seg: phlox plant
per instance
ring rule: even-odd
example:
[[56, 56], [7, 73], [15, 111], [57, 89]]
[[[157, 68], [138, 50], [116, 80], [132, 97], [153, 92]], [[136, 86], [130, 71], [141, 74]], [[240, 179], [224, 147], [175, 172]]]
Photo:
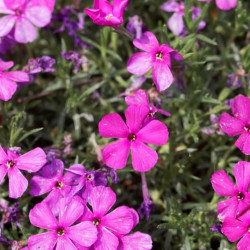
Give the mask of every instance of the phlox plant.
[[205, 249], [214, 250], [227, 249], [248, 250], [250, 245], [250, 59], [249, 33], [250, 29], [250, 1], [238, 0], [148, 0], [73, 0], [0, 0], [0, 249], [49, 250], [71, 250], [83, 249], [96, 250]]

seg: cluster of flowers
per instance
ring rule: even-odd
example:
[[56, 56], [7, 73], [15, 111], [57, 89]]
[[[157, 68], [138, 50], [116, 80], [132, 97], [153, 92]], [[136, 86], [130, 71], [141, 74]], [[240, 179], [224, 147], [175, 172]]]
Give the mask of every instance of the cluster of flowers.
[[[250, 192], [248, 191], [250, 186], [250, 163], [246, 161], [239, 161], [234, 167], [233, 171], [236, 182], [235, 186], [224, 170], [219, 170], [212, 175], [211, 182], [215, 191], [219, 196], [230, 197], [229, 199], [219, 202], [217, 206], [217, 216], [222, 223], [221, 232], [232, 242], [239, 240], [241, 238], [237, 245], [238, 250], [248, 249], [250, 245]], [[231, 137], [233, 137], [240, 134], [240, 136], [234, 145], [239, 148], [243, 154], [250, 155], [250, 98], [240, 95], [233, 99], [231, 104], [233, 117], [225, 112], [220, 116], [219, 123], [222, 131]]]

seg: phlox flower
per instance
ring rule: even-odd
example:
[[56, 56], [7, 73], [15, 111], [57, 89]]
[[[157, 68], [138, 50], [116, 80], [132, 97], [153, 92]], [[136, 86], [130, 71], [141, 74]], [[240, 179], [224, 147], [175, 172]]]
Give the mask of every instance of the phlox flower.
[[240, 134], [240, 136], [237, 140], [234, 145], [240, 149], [244, 154], [250, 154], [250, 100], [247, 96], [240, 95], [238, 96], [232, 100], [231, 104], [232, 108], [232, 113], [234, 117], [225, 112], [223, 113], [222, 114], [219, 121], [222, 131], [226, 133], [228, 136], [233, 137]]
[[[7, 14], [0, 18], [0, 37], [5, 36], [10, 33], [14, 27], [14, 37], [17, 42], [22, 43], [26, 43], [31, 42], [35, 40], [37, 36], [37, 32], [34, 26], [39, 27], [44, 27], [50, 22], [51, 16], [50, 4], [48, 5], [49, 1], [42, 0], [47, 5], [35, 4], [40, 1], [28, 0], [0, 0], [0, 14]], [[52, 3], [55, 1], [51, 1]]]
[[142, 19], [138, 16], [136, 15], [132, 17], [129, 17], [129, 21], [126, 26], [127, 30], [132, 34], [134, 38], [141, 38], [142, 34], [147, 30], [145, 26], [144, 27]]
[[82, 215], [85, 209], [81, 199], [76, 196], [69, 202], [65, 199], [60, 200], [59, 220], [57, 220], [46, 203], [43, 202], [36, 205], [29, 213], [29, 217], [31, 224], [35, 226], [40, 228], [50, 230], [47, 232], [30, 236], [28, 240], [28, 249], [32, 250], [43, 249], [53, 250], [54, 249], [59, 250], [63, 249], [72, 250], [80, 249], [76, 247], [76, 244], [82, 247], [89, 247], [96, 241], [97, 237], [97, 230], [95, 226], [91, 222], [87, 221], [82, 222], [72, 226]]
[[152, 32], [145, 32], [140, 39], [134, 39], [133, 42], [134, 46], [139, 49], [144, 50], [144, 52], [140, 52], [136, 53], [130, 57], [127, 66], [127, 70], [131, 73], [139, 76], [143, 75], [147, 72], [153, 67], [152, 77], [153, 75], [153, 80], [158, 90], [162, 91], [168, 88], [172, 83], [174, 79], [171, 70], [171, 58], [179, 62], [183, 60], [183, 57], [176, 51], [170, 47], [166, 44], [159, 45], [158, 40]]
[[208, 135], [216, 133], [218, 135], [224, 135], [224, 133], [221, 129], [219, 123], [219, 117], [217, 115], [213, 114], [211, 114], [210, 117], [211, 126], [209, 127], [203, 128], [202, 131], [203, 133]]
[[71, 190], [71, 186], [72, 182], [68, 181], [67, 174], [63, 177], [64, 166], [63, 162], [57, 159], [53, 159], [52, 161], [47, 164], [39, 171], [37, 175], [33, 176], [30, 182], [31, 189], [29, 193], [33, 196], [39, 196], [49, 192], [48, 196], [42, 202], [47, 203], [53, 214], [57, 215], [59, 212], [59, 204], [61, 199], [68, 196]]
[[224, 170], [220, 170], [216, 172], [212, 175], [211, 181], [213, 188], [218, 195], [222, 196], [231, 197], [228, 199], [218, 203], [217, 205], [218, 211], [217, 209], [217, 214], [220, 220], [223, 221], [228, 217], [235, 218], [240, 215], [248, 209], [250, 209], [250, 193], [248, 190], [250, 183], [250, 162], [240, 161], [235, 165], [233, 170], [237, 185], [234, 185], [233, 183]]
[[237, 219], [228, 217], [229, 218], [226, 218], [222, 225], [222, 229], [221, 230], [224, 235], [226, 235], [229, 241], [234, 242], [240, 239], [241, 238], [237, 245], [237, 250], [249, 250], [250, 248], [250, 210], [248, 210], [248, 211], [238, 218]]
[[[185, 27], [183, 18], [185, 14], [185, 6], [183, 1], [179, 2], [180, 3], [173, 1], [175, 0], [171, 0], [169, 1], [168, 1], [162, 5], [161, 4], [161, 9], [167, 12], [174, 12], [174, 14], [169, 18], [168, 22], [168, 26], [171, 31], [176, 35], [179, 36], [184, 35], [187, 31]], [[201, 14], [201, 9], [193, 6], [191, 7], [192, 13], [192, 17], [193, 23]], [[202, 19], [197, 28], [199, 30], [200, 30], [204, 28], [206, 24]]]
[[85, 213], [84, 214], [80, 221], [89, 221], [97, 227], [98, 233], [98, 238], [93, 246], [95, 250], [108, 249], [117, 249], [119, 244], [119, 235], [125, 235], [129, 233], [135, 224], [138, 220], [138, 216], [136, 211], [126, 206], [121, 206], [110, 212], [109, 211], [116, 201], [116, 196], [114, 192], [109, 187], [99, 186], [93, 188], [90, 194], [89, 199], [89, 204], [91, 205], [92, 211], [86, 207]]
[[[217, 7], [222, 10], [229, 10], [236, 7], [237, 3], [237, 0], [215, 0], [216, 2]], [[197, 1], [204, 2], [210, 2], [213, 0], [199, 0]]]
[[4, 101], [7, 101], [11, 99], [17, 88], [17, 86], [16, 82], [29, 82], [29, 75], [26, 73], [22, 71], [17, 71], [3, 72], [6, 70], [12, 67], [13, 67], [14, 63], [11, 61], [7, 62], [3, 61], [0, 58], [0, 99]]
[[140, 172], [149, 171], [156, 163], [158, 159], [157, 152], [143, 143], [147, 143], [157, 145], [164, 145], [168, 139], [168, 129], [165, 124], [157, 120], [154, 120], [148, 123], [142, 128], [142, 125], [149, 112], [149, 109], [143, 106], [132, 105], [125, 111], [126, 125], [121, 117], [121, 116], [116, 113], [109, 114], [103, 117], [99, 124], [99, 132], [101, 136], [108, 138], [121, 138], [121, 139], [107, 146], [103, 150], [103, 159], [107, 166], [116, 169], [125, 168], [130, 150], [131, 150], [132, 160], [132, 165], [134, 169]]
[[28, 186], [28, 182], [27, 180], [19, 170], [24, 170], [30, 172], [37, 172], [46, 162], [46, 155], [44, 151], [40, 148], [36, 148], [22, 155], [18, 155], [7, 149], [5, 151], [0, 145], [0, 182], [1, 184], [4, 178], [8, 173], [9, 183], [9, 198], [18, 198], [22, 196]]
[[94, 4], [93, 9], [87, 9], [89, 8], [84, 9], [84, 12], [92, 19], [93, 23], [94, 23], [101, 26], [117, 26], [123, 23], [123, 13], [129, 1], [130, 0], [113, 0], [113, 7], [111, 4], [108, 0], [94, 0]]

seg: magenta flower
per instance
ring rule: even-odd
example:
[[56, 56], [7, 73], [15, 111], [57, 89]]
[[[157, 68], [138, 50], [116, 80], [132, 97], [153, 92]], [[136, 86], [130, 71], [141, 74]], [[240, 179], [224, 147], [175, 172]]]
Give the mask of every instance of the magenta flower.
[[5, 151], [0, 145], [0, 184], [8, 172], [9, 184], [9, 197], [14, 198], [18, 198], [22, 196], [28, 186], [28, 182], [26, 178], [22, 174], [19, 170], [24, 170], [30, 172], [37, 172], [46, 162], [46, 155], [44, 151], [40, 148], [36, 148], [30, 151], [23, 155], [18, 155], [7, 149]]
[[17, 88], [17, 86], [16, 82], [29, 82], [29, 75], [26, 73], [22, 71], [18, 71], [4, 72], [6, 70], [12, 67], [13, 67], [14, 63], [12, 61], [6, 62], [5, 62], [0, 59], [0, 99], [4, 101], [7, 101], [11, 99]]
[[[186, 32], [187, 34], [187, 31], [185, 27], [183, 17], [184, 19], [185, 11], [185, 7], [184, 2], [179, 2], [179, 3], [172, 0], [169, 0], [161, 6], [161, 9], [167, 12], [174, 12], [174, 14], [169, 18], [168, 22], [168, 26], [171, 31], [176, 35], [178, 36], [185, 35]], [[192, 13], [192, 17], [193, 23], [201, 14], [201, 9], [200, 9], [196, 7], [191, 7]], [[202, 20], [199, 24], [197, 29], [200, 30], [204, 28], [206, 24], [205, 21]]]
[[[22, 43], [26, 43], [31, 42], [35, 40], [37, 36], [37, 32], [34, 26], [40, 27], [44, 27], [50, 22], [51, 16], [51, 11], [48, 6], [49, 5], [34, 5], [34, 0], [21, 0], [23, 1], [17, 0], [0, 0], [0, 14], [8, 14], [0, 18], [0, 38], [10, 33], [13, 28], [15, 29], [14, 33], [14, 37], [17, 42]], [[45, 3], [47, 3], [50, 1], [46, 0]]]
[[147, 92], [145, 90], [139, 89], [132, 95], [125, 97], [125, 101], [129, 106], [134, 105], [141, 105], [147, 108], [148, 110], [148, 116], [150, 117], [154, 117], [156, 113], [157, 112], [158, 112], [163, 115], [168, 116], [172, 115], [164, 110], [160, 109], [153, 105], [149, 103], [148, 96]]
[[219, 121], [221, 129], [225, 132], [228, 136], [233, 137], [240, 134], [240, 136], [237, 140], [234, 145], [240, 149], [244, 154], [250, 154], [250, 100], [247, 96], [240, 95], [238, 96], [232, 100], [232, 113], [234, 117], [225, 112], [223, 113], [222, 114]]
[[154, 83], [155, 83], [158, 90], [162, 91], [168, 88], [172, 83], [174, 79], [170, 69], [171, 69], [171, 58], [179, 62], [183, 60], [183, 58], [178, 52], [171, 48], [166, 44], [159, 45], [158, 41], [154, 34], [150, 32], [145, 32], [140, 39], [134, 39], [133, 42], [134, 46], [146, 52], [138, 52], [131, 56], [127, 64], [127, 69], [130, 73], [141, 76], [147, 72], [153, 67], [153, 73], [152, 71], [153, 79]]
[[218, 195], [230, 197], [229, 199], [223, 201], [218, 203], [217, 206], [218, 210], [217, 215], [222, 222], [226, 217], [235, 218], [240, 215], [248, 209], [250, 209], [250, 193], [248, 190], [250, 183], [250, 162], [240, 161], [235, 165], [233, 170], [237, 185], [236, 187], [223, 169], [216, 172], [212, 175], [211, 181], [213, 188]]
[[113, 0], [113, 7], [111, 4], [108, 0], [94, 0], [94, 4], [93, 9], [87, 9], [89, 8], [84, 9], [84, 12], [92, 19], [93, 23], [94, 23], [101, 26], [117, 26], [123, 23], [123, 12], [127, 5], [129, 0]]
[[150, 236], [150, 235], [143, 233], [139, 232], [135, 232], [135, 233], [128, 235], [119, 237], [120, 241], [120, 246], [119, 244], [118, 250], [124, 250], [128, 249], [139, 250], [148, 250], [152, 249], [152, 240]]
[[226, 218], [222, 225], [222, 229], [221, 230], [224, 235], [226, 235], [229, 241], [234, 242], [240, 239], [241, 238], [237, 245], [237, 250], [249, 250], [250, 244], [250, 229], [249, 231], [250, 225], [250, 210], [248, 210], [248, 211], [238, 218], [237, 219], [233, 218]]
[[[219, 9], [224, 10], [229, 10], [236, 7], [237, 3], [237, 0], [216, 0], [216, 4]], [[197, 1], [204, 2], [210, 2], [213, 0], [199, 0]]]
[[108, 138], [120, 138], [122, 139], [107, 146], [103, 150], [103, 161], [110, 167], [116, 169], [124, 168], [126, 165], [129, 152], [131, 149], [132, 161], [132, 165], [134, 169], [140, 172], [144, 172], [150, 170], [156, 164], [158, 157], [157, 152], [144, 144], [147, 143], [157, 145], [164, 145], [168, 139], [168, 128], [161, 122], [157, 120], [153, 120], [143, 127], [142, 124], [147, 116], [149, 111], [147, 107], [132, 105], [126, 110], [125, 115], [127, 124], [125, 124], [122, 118], [116, 113], [109, 114], [103, 117], [99, 124], [99, 132], [101, 136]]
[[78, 197], [74, 197], [69, 203], [64, 199], [60, 200], [60, 205], [59, 222], [55, 217], [46, 203], [39, 203], [30, 211], [29, 216], [30, 222], [35, 226], [40, 228], [50, 230], [47, 232], [30, 236], [28, 240], [28, 249], [32, 250], [43, 249], [62, 249], [77, 249], [76, 244], [80, 245], [82, 247], [89, 247], [96, 241], [97, 237], [97, 229], [91, 222], [87, 221], [82, 222], [78, 224], [72, 226], [82, 215], [84, 211], [84, 206], [81, 199]]
[[134, 226], [134, 225], [138, 220], [136, 211], [126, 206], [121, 206], [109, 213], [108, 212], [115, 203], [116, 201], [116, 196], [114, 192], [109, 187], [100, 186], [94, 187], [89, 197], [89, 202], [92, 208], [91, 212], [87, 207], [81, 221], [89, 221], [97, 227], [98, 233], [98, 238], [93, 247], [95, 250], [108, 249], [117, 249], [119, 243], [119, 239], [116, 235], [124, 235], [129, 233]]

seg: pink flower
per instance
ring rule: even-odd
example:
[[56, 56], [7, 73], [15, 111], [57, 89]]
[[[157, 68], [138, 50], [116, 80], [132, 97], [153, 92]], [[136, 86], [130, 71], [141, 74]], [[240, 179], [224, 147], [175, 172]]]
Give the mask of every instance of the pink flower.
[[240, 239], [241, 238], [237, 245], [237, 249], [240, 250], [249, 250], [250, 248], [250, 229], [249, 231], [250, 225], [250, 210], [248, 210], [248, 211], [238, 218], [237, 219], [233, 218], [226, 218], [222, 225], [222, 230], [221, 230], [224, 235], [226, 235], [229, 241], [234, 242]]
[[93, 23], [94, 23], [101, 26], [115, 26], [119, 25], [123, 23], [123, 12], [127, 5], [129, 0], [113, 0], [113, 7], [111, 4], [108, 0], [94, 0], [94, 4], [93, 9], [87, 9], [89, 8], [84, 9], [84, 12], [92, 19]]
[[[34, 26], [43, 27], [50, 23], [51, 17], [51, 9], [52, 5], [46, 6], [48, 5], [34, 5], [33, 0], [27, 1], [29, 0], [0, 0], [0, 14], [8, 14], [0, 18], [0, 38], [10, 33], [14, 26], [15, 27], [14, 36], [16, 41], [20, 43], [26, 43], [31, 42], [35, 40], [37, 36], [37, 32]], [[49, 3], [46, 0], [45, 3]]]
[[35, 226], [40, 228], [50, 230], [47, 232], [30, 236], [28, 240], [28, 250], [47, 249], [77, 249], [76, 244], [80, 245], [82, 247], [89, 247], [96, 241], [97, 237], [97, 229], [91, 222], [87, 221], [82, 222], [73, 226], [70, 226], [74, 223], [81, 217], [84, 211], [84, 205], [79, 197], [75, 197], [68, 203], [64, 198], [60, 202], [60, 207], [59, 222], [55, 217], [46, 203], [42, 203], [38, 204], [30, 211], [29, 216], [30, 222]]
[[[168, 26], [171, 31], [176, 35], [179, 36], [183, 35], [188, 32], [187, 31], [185, 27], [183, 18], [185, 14], [185, 7], [184, 2], [179, 2], [179, 3], [172, 0], [169, 0], [161, 6], [161, 9], [167, 12], [174, 12], [174, 14], [169, 18], [168, 22]], [[192, 17], [193, 23], [201, 14], [201, 9], [192, 6], [191, 8], [192, 12]], [[206, 24], [203, 20], [199, 23], [198, 27], [198, 31], [204, 28]]]
[[160, 109], [153, 105], [149, 103], [148, 96], [147, 92], [145, 90], [139, 89], [132, 95], [127, 96], [125, 97], [125, 101], [129, 106], [134, 105], [140, 105], [146, 107], [148, 110], [148, 116], [153, 117], [156, 113], [157, 112], [162, 113], [160, 114], [167, 116], [168, 116], [172, 115], [164, 110]]
[[219, 121], [222, 131], [226, 133], [228, 136], [233, 137], [240, 134], [240, 136], [235, 143], [235, 146], [239, 148], [244, 154], [250, 154], [250, 100], [249, 98], [245, 96], [240, 95], [238, 96], [232, 100], [232, 113], [234, 117], [225, 112], [222, 114]]
[[4, 101], [7, 101], [11, 99], [17, 88], [17, 86], [16, 82], [29, 82], [29, 75], [26, 73], [22, 71], [18, 71], [4, 72], [6, 70], [12, 67], [13, 67], [14, 63], [12, 61], [6, 62], [5, 62], [0, 59], [0, 99]]
[[135, 233], [128, 235], [119, 237], [120, 241], [120, 246], [119, 244], [118, 250], [124, 250], [128, 249], [139, 250], [148, 250], [152, 249], [152, 241], [151, 237], [147, 234], [139, 232], [135, 232]]
[[115, 203], [116, 201], [116, 196], [114, 192], [109, 187], [99, 186], [93, 188], [90, 194], [89, 198], [89, 202], [92, 208], [91, 212], [87, 207], [81, 221], [89, 221], [97, 227], [98, 233], [98, 238], [93, 247], [95, 250], [108, 249], [117, 249], [119, 243], [119, 239], [118, 235], [128, 234], [134, 226], [138, 220], [138, 216], [136, 211], [126, 206], [121, 206], [109, 213], [108, 212]]
[[156, 164], [158, 157], [157, 152], [144, 144], [144, 143], [148, 143], [156, 145], [162, 145], [166, 143], [168, 139], [168, 128], [161, 122], [157, 120], [153, 120], [143, 127], [142, 124], [147, 116], [149, 111], [147, 107], [132, 105], [126, 110], [125, 115], [127, 124], [125, 124], [122, 118], [116, 113], [109, 114], [103, 117], [99, 124], [99, 132], [101, 136], [108, 138], [120, 138], [122, 139], [107, 146], [103, 149], [103, 161], [110, 167], [116, 169], [125, 168], [130, 149], [132, 156], [132, 165], [134, 169], [140, 172], [144, 172], [150, 170]]
[[134, 39], [133, 42], [134, 46], [146, 52], [138, 52], [131, 56], [127, 64], [127, 69], [130, 73], [141, 76], [147, 72], [153, 67], [153, 73], [152, 71], [153, 79], [154, 83], [155, 83], [158, 90], [162, 91], [168, 88], [172, 83], [174, 79], [171, 70], [171, 58], [179, 62], [183, 60], [183, 58], [178, 52], [171, 48], [166, 44], [159, 45], [158, 41], [154, 34], [150, 32], [145, 32], [140, 39]]
[[248, 209], [250, 209], [250, 193], [248, 190], [250, 183], [250, 162], [240, 161], [235, 165], [233, 170], [237, 185], [236, 187], [223, 169], [216, 172], [212, 175], [211, 181], [213, 188], [218, 195], [223, 196], [227, 196], [231, 198], [218, 203], [217, 206], [218, 209], [217, 214], [220, 220], [222, 221], [228, 217], [235, 218], [240, 215]]
[[22, 196], [28, 186], [28, 180], [24, 177], [20, 171], [20, 169], [30, 172], [35, 172], [39, 170], [46, 162], [46, 155], [41, 148], [36, 148], [30, 151], [23, 155], [18, 155], [7, 149], [6, 152], [0, 145], [0, 182], [1, 184], [6, 174], [8, 173], [9, 183], [9, 197], [14, 198], [18, 198]]
[[49, 163], [42, 168], [37, 175], [33, 176], [30, 183], [31, 186], [30, 195], [35, 196], [39, 196], [44, 194], [50, 192], [47, 197], [42, 201], [47, 204], [55, 216], [59, 213], [59, 208], [60, 200], [65, 197], [68, 196], [71, 190], [71, 183], [67, 182], [67, 177], [63, 176], [64, 166], [63, 162], [57, 159], [53, 159], [51, 163]]
[[[237, 3], [237, 0], [216, 0], [216, 4], [219, 9], [224, 10], [229, 10], [236, 7]], [[199, 0], [197, 1], [204, 2], [210, 2], [213, 0]]]

